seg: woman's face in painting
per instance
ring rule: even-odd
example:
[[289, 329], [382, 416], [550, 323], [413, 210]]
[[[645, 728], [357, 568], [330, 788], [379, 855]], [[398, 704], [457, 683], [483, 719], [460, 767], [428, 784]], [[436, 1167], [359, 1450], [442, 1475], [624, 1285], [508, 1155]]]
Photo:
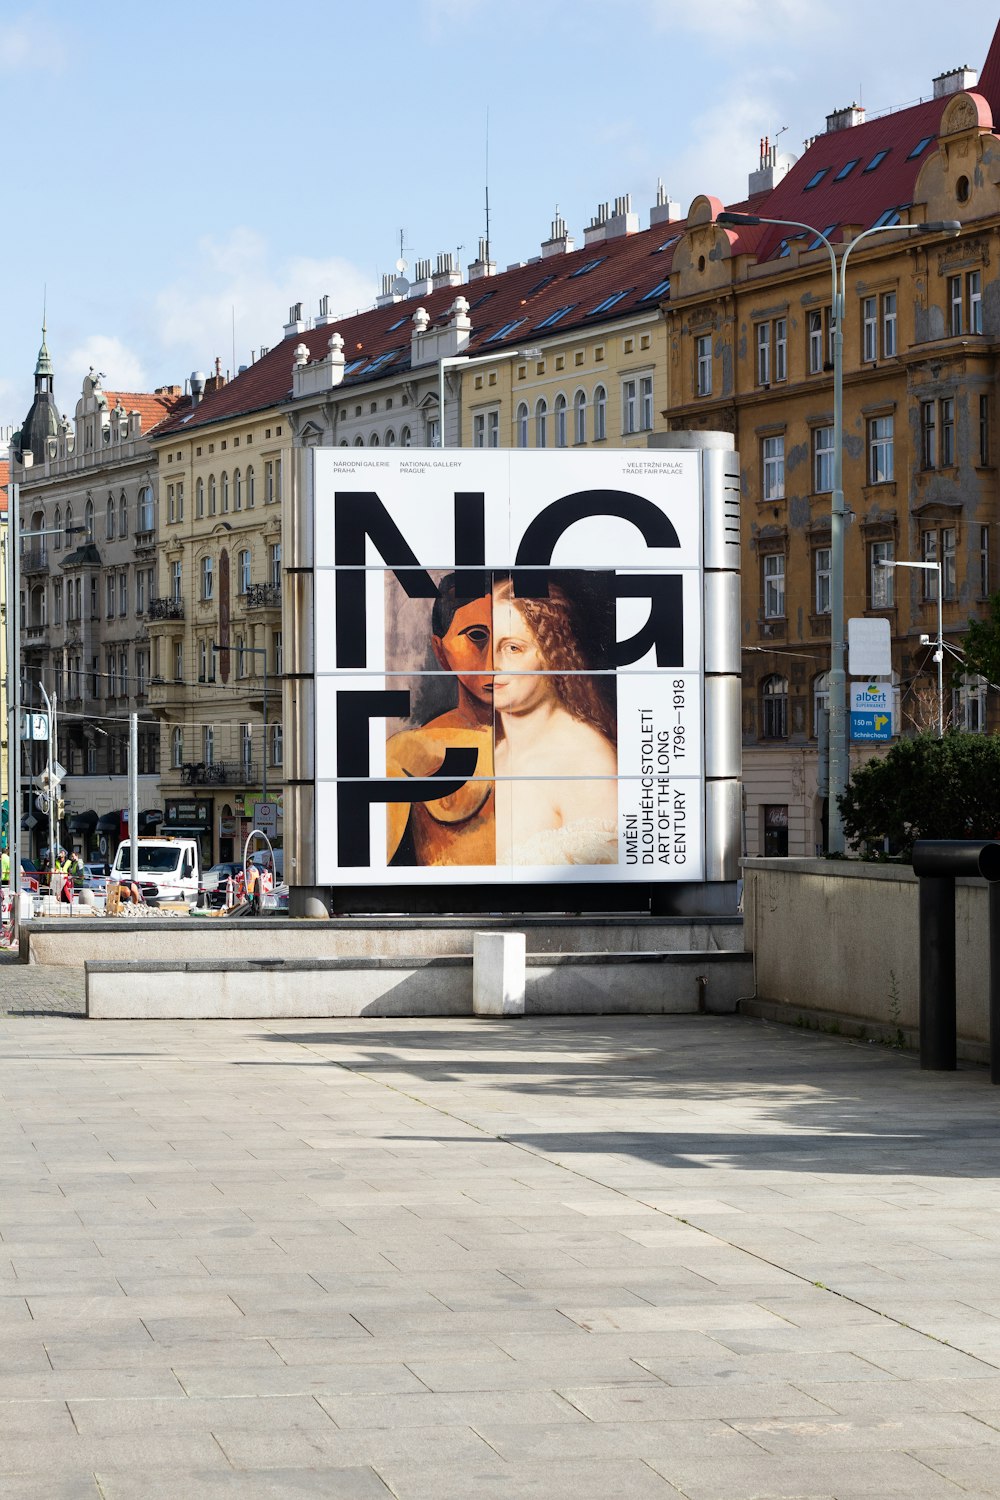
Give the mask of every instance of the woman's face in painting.
[[510, 599], [496, 596], [493, 603], [494, 659], [493, 699], [495, 710], [513, 714], [523, 714], [556, 696], [550, 677], [514, 675], [524, 673], [544, 673], [547, 669], [536, 639], [528, 623]]

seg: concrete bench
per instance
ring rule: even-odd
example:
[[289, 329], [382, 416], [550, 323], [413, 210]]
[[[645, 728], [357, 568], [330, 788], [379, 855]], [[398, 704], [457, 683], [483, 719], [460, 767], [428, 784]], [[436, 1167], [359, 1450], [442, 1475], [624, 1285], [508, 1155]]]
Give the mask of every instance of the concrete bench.
[[[474, 1014], [473, 958], [469, 954], [380, 958], [243, 959], [172, 961], [86, 961], [87, 1016], [106, 1019], [245, 1019], [374, 1016], [468, 1016]], [[650, 953], [540, 953], [525, 956], [524, 1013], [573, 1015], [693, 1013], [703, 1008], [719, 1013], [735, 1010], [738, 999], [752, 993], [752, 957], [741, 952], [654, 952]]]

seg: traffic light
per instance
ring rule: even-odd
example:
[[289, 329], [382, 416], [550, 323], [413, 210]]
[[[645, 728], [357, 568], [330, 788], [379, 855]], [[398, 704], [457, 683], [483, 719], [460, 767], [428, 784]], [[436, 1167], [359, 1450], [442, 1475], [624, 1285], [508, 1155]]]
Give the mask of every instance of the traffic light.
[[65, 800], [61, 797], [56, 800], [54, 809], [56, 817], [59, 822], [63, 821], [65, 814]]

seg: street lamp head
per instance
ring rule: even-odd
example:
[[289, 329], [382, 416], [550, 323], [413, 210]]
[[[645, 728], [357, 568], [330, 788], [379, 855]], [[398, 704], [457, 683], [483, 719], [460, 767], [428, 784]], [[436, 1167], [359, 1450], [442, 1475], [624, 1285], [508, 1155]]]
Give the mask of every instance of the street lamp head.
[[960, 233], [962, 226], [959, 220], [943, 220], [941, 221], [931, 221], [912, 227], [921, 229], [926, 232], [942, 233], [954, 237]]
[[723, 227], [756, 226], [762, 222], [759, 216], [735, 212], [724, 212], [717, 215], [715, 222]]

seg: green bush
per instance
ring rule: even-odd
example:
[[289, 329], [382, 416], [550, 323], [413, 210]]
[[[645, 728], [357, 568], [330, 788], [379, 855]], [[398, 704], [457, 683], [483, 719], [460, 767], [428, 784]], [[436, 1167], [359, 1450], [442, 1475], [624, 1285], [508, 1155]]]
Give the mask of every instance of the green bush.
[[848, 843], [854, 848], [878, 853], [887, 837], [893, 850], [907, 858], [918, 838], [1000, 838], [1000, 736], [951, 731], [941, 739], [926, 733], [897, 743], [883, 759], [872, 760], [855, 773], [839, 803]]

